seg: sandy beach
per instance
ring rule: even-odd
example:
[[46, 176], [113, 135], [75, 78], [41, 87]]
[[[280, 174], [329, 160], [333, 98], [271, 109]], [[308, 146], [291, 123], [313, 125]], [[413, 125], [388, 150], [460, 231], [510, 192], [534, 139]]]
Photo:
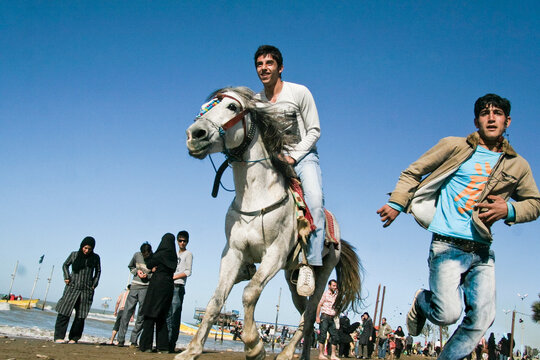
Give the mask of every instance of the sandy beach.
[[[26, 338], [2, 337], [0, 340], [0, 360], [8, 360], [41, 359], [46, 360], [70, 360], [74, 359], [97, 360], [140, 359], [144, 360], [173, 359], [176, 354], [143, 353], [134, 348], [102, 345], [91, 343], [65, 344], [56, 344], [49, 340], [43, 340]], [[202, 360], [242, 360], [246, 357], [243, 352], [225, 351], [206, 351], [198, 358]], [[402, 358], [410, 360], [429, 359], [434, 358], [418, 355], [402, 356]], [[277, 353], [267, 352], [267, 359], [273, 359]], [[311, 355], [311, 359], [317, 360], [317, 353], [314, 349]], [[298, 358], [298, 353], [294, 358]]]
[[[173, 359], [176, 354], [143, 353], [133, 348], [102, 345], [90, 343], [66, 344], [56, 344], [49, 340], [44, 340], [24, 338], [6, 337], [0, 338], [0, 359], [14, 359], [18, 360], [29, 359], [60, 360], [82, 359], [89, 360], [144, 359], [144, 360], [163, 359]], [[245, 359], [244, 353], [240, 352], [226, 351], [217, 352], [215, 351], [205, 351], [200, 357], [201, 360], [236, 360]], [[274, 354], [270, 353], [266, 358], [273, 358]]]

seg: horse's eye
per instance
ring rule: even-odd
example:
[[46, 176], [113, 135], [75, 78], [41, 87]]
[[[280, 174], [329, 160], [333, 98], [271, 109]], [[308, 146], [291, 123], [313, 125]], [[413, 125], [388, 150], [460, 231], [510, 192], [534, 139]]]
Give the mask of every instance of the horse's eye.
[[228, 105], [227, 108], [232, 111], [236, 112], [237, 110], [237, 106], [233, 103], [232, 103]]

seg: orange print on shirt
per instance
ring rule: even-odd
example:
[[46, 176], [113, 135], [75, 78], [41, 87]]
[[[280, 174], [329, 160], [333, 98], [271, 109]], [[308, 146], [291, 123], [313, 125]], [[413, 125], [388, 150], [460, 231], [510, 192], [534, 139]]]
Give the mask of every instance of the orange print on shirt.
[[454, 198], [455, 203], [462, 198], [468, 198], [464, 206], [462, 207], [458, 207], [458, 211], [462, 214], [468, 211], [471, 211], [474, 205], [477, 201], [480, 194], [484, 188], [490, 174], [492, 170], [490, 165], [487, 161], [485, 164], [485, 175], [483, 175], [482, 166], [479, 162], [475, 164], [475, 169], [478, 175], [478, 176], [473, 175], [470, 182], [464, 190]]

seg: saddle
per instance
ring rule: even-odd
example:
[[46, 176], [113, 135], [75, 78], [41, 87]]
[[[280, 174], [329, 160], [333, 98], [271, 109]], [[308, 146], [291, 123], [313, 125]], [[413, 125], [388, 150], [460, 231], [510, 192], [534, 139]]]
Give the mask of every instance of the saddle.
[[[313, 218], [309, 209], [305, 202], [302, 188], [300, 180], [292, 177], [289, 189], [295, 200], [295, 211], [298, 227], [298, 244], [295, 249], [293, 258], [296, 258], [301, 250], [306, 253], [305, 249], [310, 235], [316, 228], [313, 221]], [[332, 243], [337, 249], [339, 246], [339, 240], [335, 235], [335, 226], [336, 220], [333, 214], [328, 210], [324, 208], [325, 218], [325, 246], [324, 253], [328, 252], [328, 248]], [[304, 254], [304, 263], [306, 258]]]

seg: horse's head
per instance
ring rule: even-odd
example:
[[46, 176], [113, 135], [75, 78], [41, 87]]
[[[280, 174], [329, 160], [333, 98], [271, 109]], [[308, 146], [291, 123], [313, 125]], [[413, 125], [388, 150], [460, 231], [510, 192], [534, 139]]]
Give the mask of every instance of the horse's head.
[[190, 155], [202, 159], [211, 153], [224, 152], [231, 156], [239, 156], [245, 149], [251, 140], [250, 135], [254, 130], [253, 126], [249, 120], [249, 114], [248, 109], [249, 103], [253, 97], [253, 93], [250, 89], [244, 88], [227, 88], [216, 91], [212, 94], [209, 101], [203, 105], [199, 114], [196, 118], [194, 123], [186, 130], [187, 138], [187, 145]]

